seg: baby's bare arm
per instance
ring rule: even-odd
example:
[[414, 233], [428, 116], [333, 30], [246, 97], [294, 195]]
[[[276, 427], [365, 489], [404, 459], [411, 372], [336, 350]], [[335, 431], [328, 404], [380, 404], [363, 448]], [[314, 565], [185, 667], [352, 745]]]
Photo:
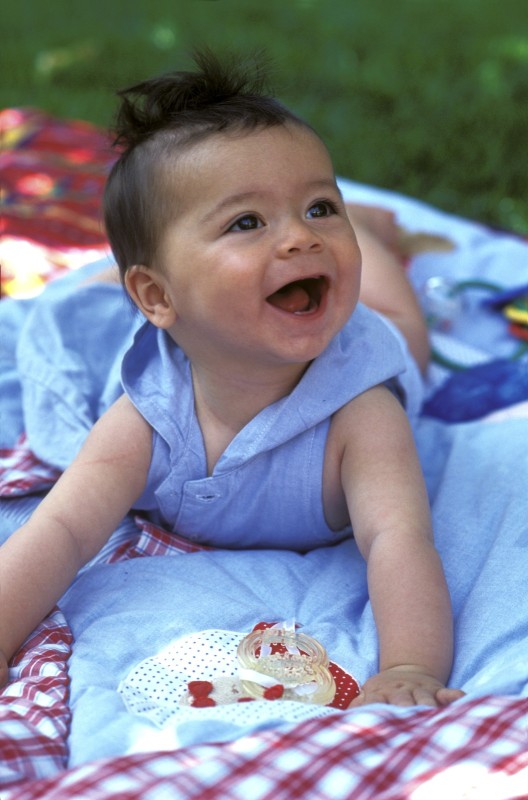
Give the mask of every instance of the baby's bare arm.
[[95, 425], [79, 455], [39, 506], [29, 521], [9, 538], [0, 551], [0, 686], [7, 679], [6, 663], [31, 631], [49, 612], [70, 584], [81, 567], [95, 556], [143, 490], [150, 461], [152, 431], [127, 398], [122, 396]]
[[452, 621], [450, 600], [441, 562], [434, 546], [427, 495], [411, 431], [405, 413], [396, 399], [383, 387], [377, 387], [352, 401], [336, 421], [345, 440], [342, 464], [342, 478], [355, 538], [367, 565], [369, 594], [378, 631], [380, 653], [379, 674], [368, 681], [358, 702], [390, 702], [402, 705], [421, 703], [432, 705], [442, 704], [458, 697], [460, 693], [448, 694], [444, 688], [450, 672], [452, 659]]

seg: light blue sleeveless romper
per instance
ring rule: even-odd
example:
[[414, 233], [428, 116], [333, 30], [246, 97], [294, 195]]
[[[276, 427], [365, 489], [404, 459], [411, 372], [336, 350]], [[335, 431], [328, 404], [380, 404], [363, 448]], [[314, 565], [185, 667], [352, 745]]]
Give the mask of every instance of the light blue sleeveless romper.
[[354, 397], [371, 387], [398, 377], [410, 414], [417, 412], [421, 383], [418, 370], [402, 339], [391, 324], [363, 306], [358, 306], [347, 324], [318, 358], [314, 360], [291, 394], [263, 410], [240, 431], [217, 462], [212, 475], [207, 477], [205, 448], [196, 416], [189, 360], [168, 335], [147, 323], [139, 331], [122, 364], [122, 384], [131, 400], [153, 429], [153, 451], [146, 490], [134, 507], [153, 512], [152, 518], [163, 526], [201, 544], [227, 548], [281, 548], [303, 551], [334, 543], [351, 534], [350, 527], [335, 533], [325, 522], [322, 501], [322, 475], [326, 441], [332, 414]]

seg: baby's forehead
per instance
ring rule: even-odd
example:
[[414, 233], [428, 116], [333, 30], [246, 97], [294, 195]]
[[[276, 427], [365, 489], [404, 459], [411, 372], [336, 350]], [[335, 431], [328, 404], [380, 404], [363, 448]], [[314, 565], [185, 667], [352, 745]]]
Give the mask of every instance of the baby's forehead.
[[260, 151], [264, 141], [268, 150], [278, 149], [288, 140], [295, 148], [314, 147], [328, 154], [325, 143], [313, 129], [305, 123], [288, 121], [283, 123], [243, 127], [239, 126], [218, 130], [200, 130], [185, 134], [169, 130], [160, 133], [160, 138], [167, 141], [160, 149], [171, 159], [193, 160], [202, 153], [213, 153], [217, 151], [236, 153], [242, 149], [253, 148]]
[[165, 149], [166, 161], [159, 164], [160, 174], [165, 173], [165, 177], [174, 180], [178, 184], [184, 183], [188, 185], [206, 174], [209, 180], [230, 180], [234, 170], [240, 170], [249, 183], [253, 174], [272, 172], [286, 168], [308, 173], [312, 167], [333, 177], [334, 169], [327, 147], [317, 134], [307, 124], [289, 122], [280, 124], [247, 129], [230, 129], [192, 137], [170, 149]]

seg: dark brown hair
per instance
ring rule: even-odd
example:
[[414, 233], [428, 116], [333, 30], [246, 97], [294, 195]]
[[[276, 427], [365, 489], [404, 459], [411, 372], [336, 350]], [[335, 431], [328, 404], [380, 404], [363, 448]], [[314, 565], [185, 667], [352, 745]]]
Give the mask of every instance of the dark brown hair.
[[311, 128], [264, 89], [263, 58], [260, 63], [236, 63], [233, 59], [223, 62], [211, 53], [206, 51], [195, 54], [196, 70], [173, 72], [135, 85], [118, 92], [121, 102], [114, 128], [116, 145], [120, 154], [108, 178], [104, 198], [104, 212], [107, 234], [122, 277], [133, 264], [153, 265], [157, 246], [167, 223], [174, 216], [174, 204], [171, 200], [171, 165], [185, 149], [213, 134], [244, 134], [256, 129], [291, 123]]

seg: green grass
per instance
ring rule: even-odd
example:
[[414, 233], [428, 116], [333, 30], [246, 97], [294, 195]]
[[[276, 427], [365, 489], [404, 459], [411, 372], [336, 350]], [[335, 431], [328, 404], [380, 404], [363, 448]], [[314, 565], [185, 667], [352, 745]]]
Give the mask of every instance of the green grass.
[[2, 107], [28, 105], [39, 107], [59, 116], [80, 118], [108, 126], [115, 107], [114, 90], [135, 81], [169, 69], [189, 66], [191, 48], [205, 44], [220, 52], [233, 49], [245, 53], [265, 48], [275, 64], [273, 82], [280, 97], [313, 125], [328, 143], [339, 173], [360, 181], [414, 195], [443, 209], [528, 234], [528, 8], [523, 0], [265, 0], [17, 0], [2, 9], [2, 47], [0, 51], [0, 103]]

